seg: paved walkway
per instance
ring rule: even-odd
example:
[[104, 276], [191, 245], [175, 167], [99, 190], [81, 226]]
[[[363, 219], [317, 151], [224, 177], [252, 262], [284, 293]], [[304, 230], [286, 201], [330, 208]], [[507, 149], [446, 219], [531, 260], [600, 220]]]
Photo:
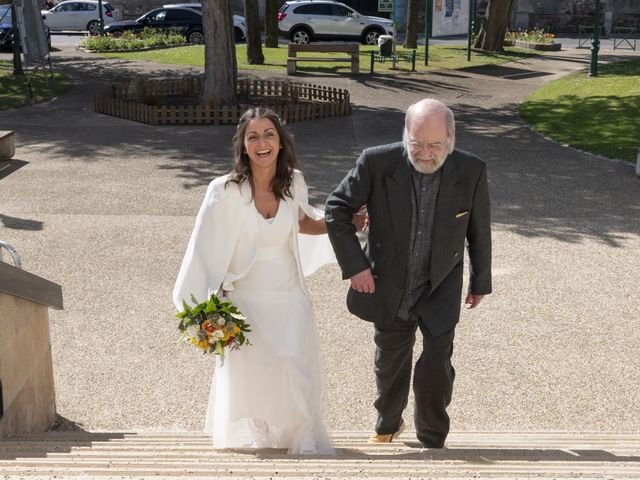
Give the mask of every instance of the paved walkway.
[[[451, 413], [453, 430], [460, 432], [489, 431], [640, 432], [640, 317], [637, 306], [640, 257], [640, 184], [631, 165], [568, 149], [531, 131], [517, 116], [518, 101], [550, 79], [587, 66], [588, 50], [571, 50], [518, 63], [420, 75], [300, 76], [301, 80], [349, 88], [354, 106], [353, 116], [291, 125], [310, 182], [312, 202], [321, 205], [364, 147], [400, 139], [405, 107], [424, 96], [434, 96], [452, 105], [458, 120], [458, 146], [478, 154], [488, 162], [493, 205], [495, 292], [476, 311], [464, 313], [458, 330], [455, 357], [457, 376]], [[50, 314], [58, 410], [66, 426], [89, 430], [198, 431], [202, 426], [212, 371], [210, 359], [174, 345], [177, 331], [169, 295], [207, 182], [230, 169], [232, 127], [153, 127], [93, 113], [91, 96], [108, 82], [139, 76], [182, 75], [189, 68], [101, 59], [68, 49], [54, 54], [56, 67], [72, 73], [77, 83], [68, 94], [44, 104], [0, 113], [0, 129], [17, 131], [16, 170], [0, 179], [0, 237], [17, 247], [25, 269], [63, 285], [65, 310]], [[371, 326], [349, 315], [344, 305], [346, 288], [335, 266], [322, 268], [309, 282], [319, 324], [326, 381], [327, 424], [333, 432], [370, 430], [374, 424]], [[412, 418], [412, 402], [405, 417]]]

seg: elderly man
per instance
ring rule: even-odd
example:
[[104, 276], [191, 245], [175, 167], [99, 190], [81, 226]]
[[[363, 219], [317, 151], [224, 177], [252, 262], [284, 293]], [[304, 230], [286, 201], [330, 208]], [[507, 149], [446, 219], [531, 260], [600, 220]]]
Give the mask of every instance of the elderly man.
[[[402, 415], [408, 401], [412, 362], [412, 353], [418, 327], [422, 333], [423, 350], [415, 366], [413, 385], [415, 398], [414, 421], [418, 439], [426, 448], [443, 448], [448, 433], [450, 421], [446, 409], [451, 400], [455, 372], [451, 362], [455, 327], [460, 315], [463, 278], [463, 246], [468, 242], [470, 280], [465, 302], [468, 308], [475, 308], [491, 290], [491, 252], [490, 207], [485, 163], [474, 155], [454, 148], [455, 128], [453, 113], [442, 103], [433, 99], [425, 99], [410, 106], [406, 115], [402, 142], [370, 148], [363, 151], [355, 165], [326, 201], [326, 226], [344, 278], [351, 281], [346, 303], [351, 313], [374, 324], [375, 366], [378, 420], [370, 442], [390, 442], [402, 433], [405, 427]], [[362, 251], [351, 216], [366, 204], [370, 223], [368, 241]]]

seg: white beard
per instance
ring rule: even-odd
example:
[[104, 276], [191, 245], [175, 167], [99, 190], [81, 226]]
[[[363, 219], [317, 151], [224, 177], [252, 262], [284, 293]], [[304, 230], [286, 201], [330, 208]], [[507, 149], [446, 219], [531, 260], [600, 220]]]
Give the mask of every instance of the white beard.
[[413, 155], [407, 151], [410, 162], [418, 172], [425, 174], [431, 174], [437, 171], [443, 165], [447, 155], [445, 153], [440, 157], [432, 155], [426, 158], [417, 158]]

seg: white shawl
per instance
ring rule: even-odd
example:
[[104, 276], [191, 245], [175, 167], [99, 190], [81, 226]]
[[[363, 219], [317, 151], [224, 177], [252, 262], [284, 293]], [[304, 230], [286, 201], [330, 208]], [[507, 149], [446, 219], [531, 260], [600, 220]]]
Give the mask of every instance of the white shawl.
[[[200, 302], [206, 300], [212, 291], [217, 293], [222, 285], [229, 290], [233, 288], [232, 282], [245, 275], [254, 262], [258, 243], [258, 226], [251, 194], [251, 186], [245, 181], [240, 189], [234, 182], [225, 187], [228, 175], [217, 178], [210, 183], [201, 207], [196, 218], [195, 225], [173, 290], [173, 302], [180, 311], [184, 300], [191, 304], [191, 294]], [[310, 275], [323, 265], [337, 261], [327, 235], [305, 235], [299, 233], [299, 216], [301, 211], [311, 218], [318, 219], [324, 216], [322, 212], [308, 204], [308, 189], [301, 171], [294, 171], [292, 198], [286, 197], [286, 203], [293, 221], [292, 249], [295, 255], [303, 290], [307, 292], [304, 277]]]

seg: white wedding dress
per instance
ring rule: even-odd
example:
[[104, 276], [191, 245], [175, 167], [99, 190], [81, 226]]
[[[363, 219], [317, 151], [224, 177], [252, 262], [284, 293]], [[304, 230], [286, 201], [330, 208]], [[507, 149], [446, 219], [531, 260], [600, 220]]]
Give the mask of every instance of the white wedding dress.
[[234, 281], [229, 297], [246, 317], [252, 331], [247, 336], [252, 344], [227, 353], [222, 367], [217, 357], [207, 414], [205, 429], [212, 437], [215, 448], [273, 448], [286, 449], [293, 454], [333, 454], [334, 450], [322, 422], [320, 403], [321, 381], [316, 330], [311, 303], [302, 288], [294, 253], [291, 249], [292, 219], [285, 202], [281, 201], [276, 216], [268, 221], [253, 207], [259, 226], [259, 242], [255, 261], [245, 276]]

